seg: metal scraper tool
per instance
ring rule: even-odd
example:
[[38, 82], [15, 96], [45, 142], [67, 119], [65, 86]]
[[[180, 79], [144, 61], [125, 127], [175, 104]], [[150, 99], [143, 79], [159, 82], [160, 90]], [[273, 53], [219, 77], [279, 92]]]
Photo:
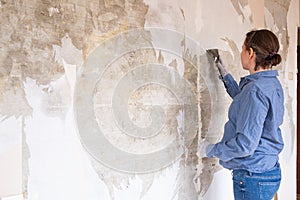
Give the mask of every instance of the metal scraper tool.
[[206, 50], [206, 51], [208, 55], [213, 61], [219, 72], [220, 76], [220, 78], [223, 78], [221, 70], [221, 67], [219, 66], [222, 66], [222, 61], [221, 61], [218, 49], [210, 49]]
[[220, 62], [220, 58], [218, 49], [210, 49], [206, 50], [206, 51], [211, 58], [212, 58], [215, 63]]

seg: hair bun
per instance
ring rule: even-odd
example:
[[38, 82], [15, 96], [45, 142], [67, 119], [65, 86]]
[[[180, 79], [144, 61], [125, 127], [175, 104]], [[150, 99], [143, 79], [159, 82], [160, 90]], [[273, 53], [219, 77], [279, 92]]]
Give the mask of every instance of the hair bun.
[[271, 66], [275, 66], [280, 63], [282, 59], [280, 54], [276, 53], [275, 53], [270, 57], [271, 65]]

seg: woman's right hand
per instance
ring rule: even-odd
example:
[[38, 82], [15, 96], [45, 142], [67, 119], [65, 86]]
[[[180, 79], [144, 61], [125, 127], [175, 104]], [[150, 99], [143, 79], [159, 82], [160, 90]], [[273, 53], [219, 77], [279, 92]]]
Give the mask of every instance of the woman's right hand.
[[228, 75], [228, 73], [219, 55], [218, 49], [210, 49], [206, 51], [209, 57], [210, 58], [211, 58], [217, 68], [219, 72], [219, 74], [221, 77], [222, 79], [227, 73]]

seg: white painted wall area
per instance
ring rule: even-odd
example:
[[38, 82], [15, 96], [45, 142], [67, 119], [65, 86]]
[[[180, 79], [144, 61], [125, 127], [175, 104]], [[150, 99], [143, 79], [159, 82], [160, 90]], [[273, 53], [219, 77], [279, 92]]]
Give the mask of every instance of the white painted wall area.
[[[278, 5], [270, 0], [258, 1], [203, 0], [186, 2], [145, 0], [132, 2], [128, 1], [93, 1], [53, 4], [33, 3], [27, 0], [22, 3], [0, 3], [0, 15], [4, 20], [0, 22], [1, 30], [0, 83], [0, 200], [83, 200], [216, 200], [233, 200], [231, 172], [219, 166], [216, 160], [204, 160], [197, 154], [201, 135], [214, 142], [220, 139], [230, 101], [215, 71], [210, 68], [204, 49], [219, 48], [224, 62], [237, 80], [246, 73], [240, 66], [240, 52], [245, 33], [254, 28], [269, 28], [279, 36], [283, 61], [279, 69], [280, 77], [285, 93], [285, 116], [282, 128], [286, 148], [280, 156], [283, 178], [278, 194], [278, 200], [296, 199], [296, 72], [296, 56], [297, 32], [300, 21], [298, 0], [288, 0]], [[25, 16], [26, 21], [21, 21], [17, 16]], [[133, 28], [144, 28], [148, 31], [138, 31]], [[127, 108], [122, 107], [125, 98]], [[158, 119], [157, 124], [150, 123]], [[147, 129], [149, 125], [154, 129]]]
[[0, 125], [0, 143], [1, 141], [0, 150], [0, 159], [1, 163], [0, 168], [0, 198], [8, 196], [15, 195], [22, 193], [22, 139], [20, 134], [22, 127], [22, 123], [21, 118], [17, 119], [13, 117], [9, 117], [11, 118], [4, 119]]

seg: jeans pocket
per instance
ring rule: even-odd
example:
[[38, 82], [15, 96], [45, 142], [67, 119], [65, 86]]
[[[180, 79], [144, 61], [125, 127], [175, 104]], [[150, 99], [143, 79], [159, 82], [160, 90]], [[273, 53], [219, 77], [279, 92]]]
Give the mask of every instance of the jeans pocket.
[[272, 200], [272, 199], [278, 190], [280, 185], [280, 180], [272, 182], [260, 182], [258, 183], [259, 185], [260, 200]]

